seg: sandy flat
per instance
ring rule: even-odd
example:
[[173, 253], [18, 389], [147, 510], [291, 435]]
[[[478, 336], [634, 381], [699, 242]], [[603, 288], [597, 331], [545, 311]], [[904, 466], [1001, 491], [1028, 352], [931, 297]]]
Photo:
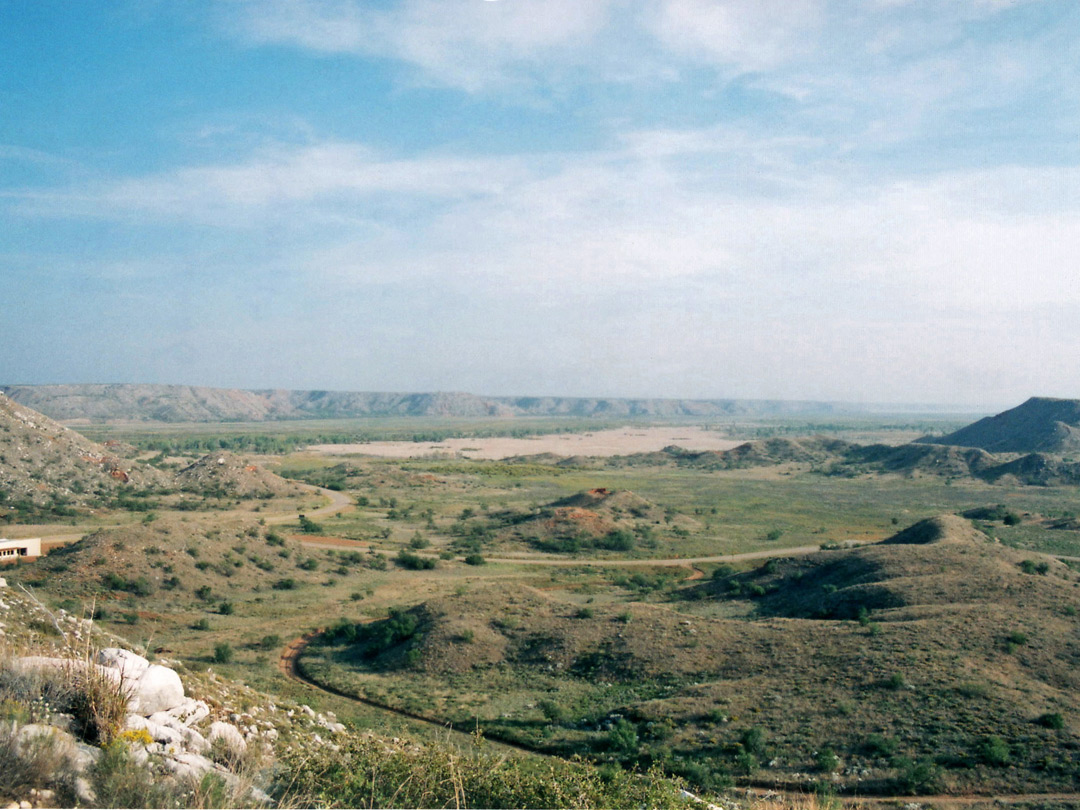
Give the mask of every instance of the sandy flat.
[[697, 427], [667, 427], [633, 428], [628, 427], [587, 433], [555, 434], [524, 438], [507, 437], [450, 439], [437, 443], [401, 441], [378, 441], [361, 444], [327, 444], [308, 447], [310, 452], [328, 455], [364, 455], [393, 458], [454, 457], [495, 460], [516, 456], [549, 453], [565, 456], [611, 456], [656, 451], [672, 444], [690, 450], [726, 450], [743, 443], [725, 437], [722, 433]]

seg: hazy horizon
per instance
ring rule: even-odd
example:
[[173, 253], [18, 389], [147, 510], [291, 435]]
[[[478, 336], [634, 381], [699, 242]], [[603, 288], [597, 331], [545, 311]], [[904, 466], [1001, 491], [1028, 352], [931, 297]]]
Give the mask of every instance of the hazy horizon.
[[655, 0], [199, 0], [178, 5], [132, 0], [82, 5], [44, 0], [0, 5], [0, 382], [28, 385], [104, 381], [226, 388], [473, 393], [484, 396], [781, 400], [879, 404], [938, 404], [986, 412], [1016, 406], [1032, 395], [1080, 398], [1080, 284], [1073, 266], [1080, 242], [1080, 113], [1074, 97], [1080, 73], [1080, 6], [1044, 0]]

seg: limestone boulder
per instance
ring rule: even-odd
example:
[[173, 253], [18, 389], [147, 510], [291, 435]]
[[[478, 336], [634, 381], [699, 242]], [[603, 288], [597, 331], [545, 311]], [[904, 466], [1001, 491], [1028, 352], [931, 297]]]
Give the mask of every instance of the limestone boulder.
[[137, 682], [132, 694], [130, 707], [132, 711], [144, 716], [149, 716], [157, 712], [162, 712], [182, 705], [185, 699], [184, 687], [178, 674], [169, 668], [158, 665], [149, 665]]
[[133, 652], [119, 648], [104, 648], [97, 653], [96, 660], [98, 664], [118, 670], [127, 681], [138, 681], [151, 665], [147, 659]]
[[217, 721], [211, 724], [209, 731], [208, 739], [211, 744], [218, 740], [222, 741], [232, 753], [237, 755], [242, 754], [246, 751], [247, 745], [245, 740], [239, 729], [235, 725], [219, 721]]

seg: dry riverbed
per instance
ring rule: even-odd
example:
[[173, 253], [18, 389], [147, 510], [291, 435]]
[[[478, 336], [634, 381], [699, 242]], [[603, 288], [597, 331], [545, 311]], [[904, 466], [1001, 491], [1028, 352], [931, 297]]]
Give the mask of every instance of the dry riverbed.
[[364, 455], [391, 458], [456, 457], [495, 460], [516, 456], [549, 453], [565, 456], [611, 456], [656, 451], [672, 444], [690, 450], [728, 450], [743, 442], [727, 438], [723, 433], [698, 427], [660, 427], [638, 428], [624, 428], [573, 434], [553, 434], [522, 438], [503, 437], [450, 439], [441, 442], [377, 441], [361, 444], [328, 444], [311, 446], [307, 451], [327, 455]]

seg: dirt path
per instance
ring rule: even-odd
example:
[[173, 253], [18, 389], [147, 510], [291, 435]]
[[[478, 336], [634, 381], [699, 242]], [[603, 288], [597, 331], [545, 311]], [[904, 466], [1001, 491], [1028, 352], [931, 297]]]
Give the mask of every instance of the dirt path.
[[[700, 563], [733, 562], [785, 556], [803, 556], [821, 551], [820, 546], [800, 546], [724, 555], [714, 555], [694, 557], [615, 559], [588, 559], [546, 558], [535, 555], [524, 555], [508, 557], [488, 558], [488, 562], [494, 563], [551, 566], [595, 566], [599, 567], [610, 566], [620, 567], [649, 566], [693, 567]], [[874, 539], [865, 541], [851, 541], [860, 545], [880, 542]], [[701, 576], [692, 576], [691, 579], [699, 579], [705, 574], [701, 571]]]

